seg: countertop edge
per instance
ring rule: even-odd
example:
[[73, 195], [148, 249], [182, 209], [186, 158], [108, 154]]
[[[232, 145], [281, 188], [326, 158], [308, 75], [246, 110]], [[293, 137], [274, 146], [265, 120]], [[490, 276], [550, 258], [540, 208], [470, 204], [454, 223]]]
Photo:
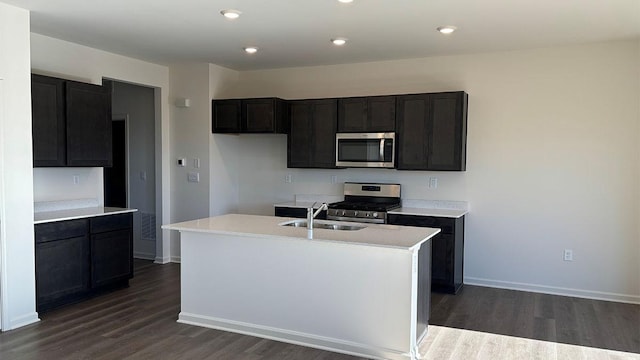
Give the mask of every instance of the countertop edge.
[[[34, 225], [53, 222], [62, 221], [81, 219], [94, 217], [114, 215], [126, 213], [130, 213], [137, 212], [139, 209], [121, 208], [114, 208], [105, 207], [101, 208], [95, 208], [104, 210], [101, 212], [97, 211], [93, 213], [89, 213], [73, 215], [73, 214], [59, 216], [55, 216], [55, 214], [51, 214], [56, 217], [46, 218], [47, 219], [34, 220]], [[59, 210], [48, 212], [42, 212], [43, 213], [52, 213], [70, 211], [77, 210], [81, 209], [70, 209], [68, 210]], [[105, 213], [104, 209], [118, 209], [106, 212]]]

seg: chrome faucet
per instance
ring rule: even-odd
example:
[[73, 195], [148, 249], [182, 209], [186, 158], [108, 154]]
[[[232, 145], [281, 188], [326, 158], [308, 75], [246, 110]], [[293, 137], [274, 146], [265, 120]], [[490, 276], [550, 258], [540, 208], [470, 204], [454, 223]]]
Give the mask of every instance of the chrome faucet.
[[318, 209], [314, 212], [314, 208], [317, 203], [318, 202], [314, 202], [312, 206], [308, 208], [307, 209], [307, 238], [312, 240], [313, 236], [313, 221], [316, 216], [323, 210], [327, 210], [328, 208], [328, 204], [326, 203], [322, 203]]

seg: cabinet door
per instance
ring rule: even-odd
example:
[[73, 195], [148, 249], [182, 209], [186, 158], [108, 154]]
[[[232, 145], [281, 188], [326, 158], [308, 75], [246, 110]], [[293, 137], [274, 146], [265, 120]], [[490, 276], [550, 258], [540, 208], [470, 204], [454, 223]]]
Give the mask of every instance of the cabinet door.
[[420, 94], [418, 95], [397, 96], [397, 121], [396, 140], [397, 144], [396, 163], [397, 170], [428, 170], [428, 157], [430, 144], [429, 131], [430, 127], [429, 118], [429, 94]]
[[395, 123], [396, 105], [395, 96], [375, 96], [371, 97], [365, 97], [343, 98], [338, 99], [338, 132], [391, 132], [395, 131]]
[[463, 92], [442, 93], [397, 96], [397, 169], [402, 170], [462, 171], [466, 170], [466, 138], [467, 94]]
[[312, 140], [313, 149], [312, 152], [312, 167], [317, 168], [335, 168], [336, 158], [336, 142], [337, 112], [337, 101], [334, 99], [313, 100]]
[[66, 162], [66, 137], [65, 114], [64, 108], [65, 104], [64, 85], [64, 80], [55, 78], [37, 75], [32, 75], [31, 87], [32, 103], [32, 120], [33, 154], [34, 167], [57, 166], [65, 166]]
[[125, 229], [91, 235], [91, 262], [92, 266], [91, 279], [91, 283], [92, 287], [97, 287], [107, 285], [131, 278], [133, 274], [132, 247], [132, 229]]
[[256, 133], [275, 132], [276, 128], [275, 117], [275, 101], [272, 99], [250, 99], [248, 100], [242, 100], [242, 131], [251, 133], [252, 132]]
[[67, 166], [81, 166], [108, 167], [112, 166], [111, 96], [108, 87], [70, 81], [66, 81], [66, 102]]
[[367, 127], [367, 119], [368, 115], [367, 106], [367, 97], [355, 97], [353, 98], [342, 98], [338, 99], [338, 123], [337, 128], [338, 132], [365, 132]]
[[431, 265], [432, 287], [436, 288], [439, 286], [452, 286], [453, 260], [453, 236], [446, 234], [438, 234], [432, 238], [432, 260]]
[[446, 93], [432, 94], [430, 101], [430, 150], [428, 160], [428, 168], [431, 170], [451, 170], [464, 171], [466, 168], [466, 113], [467, 95], [462, 92], [457, 92], [453, 93]]
[[377, 96], [368, 98], [368, 115], [367, 132], [391, 132], [395, 131], [396, 115], [396, 96]]
[[293, 101], [290, 105], [290, 130], [287, 141], [288, 142], [287, 153], [287, 168], [302, 168], [311, 166], [311, 153], [312, 149], [311, 145], [312, 137], [313, 107], [311, 103], [307, 101]]
[[241, 130], [241, 100], [237, 99], [233, 99], [229, 100], [212, 100], [212, 133], [239, 133]]
[[65, 239], [36, 243], [35, 254], [35, 264], [37, 308], [38, 312], [65, 302], [73, 301], [74, 297], [80, 298], [89, 291], [90, 284], [89, 280], [90, 266], [88, 238], [84, 235]]

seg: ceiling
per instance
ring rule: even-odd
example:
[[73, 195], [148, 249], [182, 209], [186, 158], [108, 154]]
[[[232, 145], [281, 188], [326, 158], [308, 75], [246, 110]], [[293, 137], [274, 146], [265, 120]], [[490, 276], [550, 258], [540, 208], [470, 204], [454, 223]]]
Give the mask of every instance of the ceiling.
[[[640, 0], [357, 0], [347, 5], [334, 0], [115, 0], [102, 1], [80, 0], [0, 0], [5, 3], [31, 10], [31, 26], [33, 32], [148, 61], [167, 65], [182, 62], [207, 62], [238, 70], [246, 70], [351, 63], [533, 48], [621, 39], [640, 38]], [[243, 13], [237, 20], [228, 20], [219, 14], [222, 9], [236, 9]], [[443, 25], [454, 25], [459, 29], [451, 35], [441, 35], [435, 28]], [[330, 43], [330, 38], [343, 37], [349, 39], [346, 45], [338, 47]], [[251, 56], [242, 50], [247, 46], [257, 46], [260, 50]]]

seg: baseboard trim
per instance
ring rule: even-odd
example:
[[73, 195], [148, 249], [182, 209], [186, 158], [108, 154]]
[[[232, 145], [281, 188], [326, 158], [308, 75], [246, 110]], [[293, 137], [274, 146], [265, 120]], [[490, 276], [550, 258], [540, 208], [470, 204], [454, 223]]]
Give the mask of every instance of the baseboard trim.
[[40, 321], [37, 311], [29, 314], [10, 319], [9, 328], [10, 329], [3, 329], [3, 331], [7, 330], [11, 330], [38, 322]]
[[571, 288], [557, 287], [533, 284], [486, 279], [470, 277], [464, 277], [464, 283], [466, 284], [513, 290], [517, 290], [556, 295], [577, 297], [582, 298], [617, 302], [635, 304], [640, 304], [640, 296], [636, 295], [631, 295], [594, 291], [590, 291]]
[[138, 252], [134, 252], [133, 255], [134, 258], [146, 260], [155, 260], [156, 258], [155, 254], [149, 253]]
[[347, 341], [310, 334], [253, 324], [223, 319], [188, 313], [180, 312], [177, 322], [186, 324], [199, 326], [264, 338], [279, 341], [356, 356], [377, 359], [404, 360], [411, 359], [411, 354], [395, 350], [375, 347], [370, 345]]
[[171, 258], [170, 262], [175, 263], [181, 263], [181, 256], [171, 256]]
[[172, 261], [170, 259], [169, 257], [155, 257], [155, 259], [154, 263], [161, 264], [166, 264]]

